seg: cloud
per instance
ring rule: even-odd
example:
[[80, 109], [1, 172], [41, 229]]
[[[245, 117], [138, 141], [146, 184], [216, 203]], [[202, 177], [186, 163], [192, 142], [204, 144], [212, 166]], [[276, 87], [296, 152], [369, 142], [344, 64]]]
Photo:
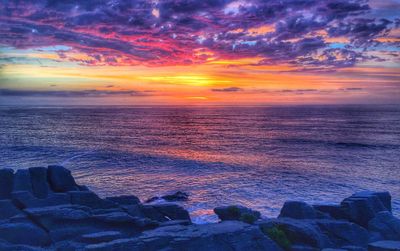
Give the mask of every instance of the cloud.
[[148, 96], [148, 94], [142, 92], [131, 90], [117, 91], [91, 90], [74, 91], [54, 90], [28, 90], [6, 89], [0, 89], [0, 96], [7, 97], [95, 97], [118, 96]]
[[243, 89], [238, 87], [230, 87], [226, 88], [220, 88], [222, 89], [215, 88], [211, 90], [214, 92], [238, 92], [243, 91]]
[[[375, 14], [381, 10], [372, 9], [365, 0], [301, 0], [271, 0], [267, 1], [253, 0], [246, 1], [236, 0], [173, 0], [155, 1], [137, 0], [133, 1], [111, 0], [64, 1], [48, 0], [25, 1], [0, 1], [0, 45], [17, 48], [36, 48], [45, 46], [64, 45], [72, 49], [59, 52], [60, 59], [76, 62], [86, 65], [131, 65], [142, 64], [152, 66], [198, 64], [206, 62], [209, 58], [224, 59], [237, 59], [247, 57], [261, 57], [260, 64], [291, 64], [305, 69], [324, 68], [334, 69], [351, 66], [368, 59], [364, 54], [376, 45], [374, 39], [388, 34], [399, 22], [398, 17], [377, 18]], [[348, 41], [340, 53], [350, 59], [338, 62], [334, 58], [328, 40], [344, 36]], [[272, 28], [267, 32], [255, 34], [249, 31], [267, 25]], [[195, 52], [202, 49], [213, 52], [210, 56], [197, 56]], [[69, 53], [84, 53], [86, 57], [74, 57]], [[395, 5], [390, 8], [400, 9], [400, 5]], [[319, 56], [327, 59], [318, 60]]]

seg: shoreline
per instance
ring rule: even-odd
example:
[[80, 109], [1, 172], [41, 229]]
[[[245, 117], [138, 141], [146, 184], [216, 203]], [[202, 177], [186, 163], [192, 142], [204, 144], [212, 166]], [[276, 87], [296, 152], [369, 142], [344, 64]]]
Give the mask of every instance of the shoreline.
[[152, 198], [153, 202], [162, 199], [166, 201], [161, 203], [143, 203], [135, 195], [125, 195], [101, 198], [84, 185], [78, 185], [69, 170], [61, 166], [51, 166], [15, 170], [9, 169], [0, 169], [0, 250], [205, 250], [320, 250], [332, 248], [343, 250], [400, 250], [400, 220], [392, 214], [391, 196], [389, 192], [377, 192], [365, 191], [354, 194], [336, 205], [312, 205], [299, 201], [287, 201], [283, 206], [277, 218], [266, 218], [257, 211], [238, 205], [218, 207], [213, 209], [221, 222], [198, 224], [193, 223], [188, 211], [174, 202], [189, 200], [188, 195], [183, 192], [167, 195], [162, 198]]

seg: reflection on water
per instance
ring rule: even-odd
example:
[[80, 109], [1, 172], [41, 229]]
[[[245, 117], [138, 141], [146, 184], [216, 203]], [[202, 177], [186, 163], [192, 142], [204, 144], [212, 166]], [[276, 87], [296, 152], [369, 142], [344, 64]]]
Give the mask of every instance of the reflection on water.
[[276, 215], [283, 202], [289, 199], [299, 199], [311, 202], [336, 202], [360, 189], [389, 190], [395, 198], [394, 210], [400, 211], [400, 174], [399, 170], [400, 156], [400, 108], [393, 106], [307, 106], [309, 107], [184, 108], [0, 108], [0, 166], [18, 168], [60, 163], [71, 169], [81, 183], [87, 184], [102, 195], [133, 193], [142, 199], [172, 191], [181, 190], [191, 193], [191, 200], [183, 205], [199, 220], [213, 220], [212, 208], [218, 205], [237, 203], [252, 207], [269, 216]]

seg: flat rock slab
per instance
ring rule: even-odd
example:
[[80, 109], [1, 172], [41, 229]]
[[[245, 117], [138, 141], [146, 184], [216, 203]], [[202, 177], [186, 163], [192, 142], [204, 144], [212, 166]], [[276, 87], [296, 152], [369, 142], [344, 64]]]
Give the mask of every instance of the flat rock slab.
[[184, 226], [175, 226], [161, 227], [150, 231], [146, 231], [137, 238], [131, 238], [116, 240], [108, 243], [104, 243], [86, 246], [86, 250], [94, 250], [98, 251], [113, 250], [135, 250], [142, 251], [168, 250], [172, 251], [185, 250], [197, 251], [208, 250], [250, 250], [254, 251], [261, 250], [281, 251], [282, 249], [260, 231], [258, 227], [235, 221], [226, 221], [222, 223]]
[[368, 246], [368, 250], [371, 251], [400, 251], [400, 241], [378, 241], [376, 242], [370, 243]]

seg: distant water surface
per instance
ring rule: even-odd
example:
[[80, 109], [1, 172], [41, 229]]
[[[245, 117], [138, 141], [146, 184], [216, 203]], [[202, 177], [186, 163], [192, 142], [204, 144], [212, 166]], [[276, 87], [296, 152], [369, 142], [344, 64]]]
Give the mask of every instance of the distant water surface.
[[266, 216], [276, 216], [285, 200], [303, 200], [310, 203], [334, 203], [359, 190], [389, 190], [393, 197], [395, 214], [400, 215], [400, 106], [301, 106], [295, 107], [242, 107], [176, 108], [168, 107], [146, 108], [118, 107], [30, 108], [0, 107], [0, 167], [23, 168], [53, 164], [61, 164], [72, 170], [79, 183], [87, 185], [102, 196], [128, 194], [137, 195], [143, 200], [156, 195], [161, 195], [178, 190], [188, 192], [191, 200], [183, 204], [191, 213], [196, 222], [214, 221], [213, 208], [219, 205], [240, 204], [259, 210]]

